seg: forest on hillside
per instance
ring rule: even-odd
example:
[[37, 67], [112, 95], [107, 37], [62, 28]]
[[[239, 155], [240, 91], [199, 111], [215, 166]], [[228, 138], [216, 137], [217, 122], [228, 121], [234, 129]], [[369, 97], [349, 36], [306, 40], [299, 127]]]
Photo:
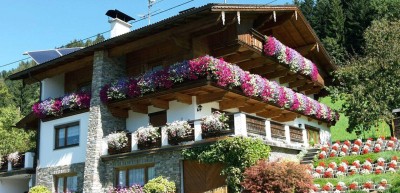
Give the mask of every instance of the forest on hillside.
[[[298, 5], [314, 29], [335, 63], [340, 67], [338, 71], [334, 73], [335, 84], [327, 88], [333, 101], [342, 101], [336, 109], [342, 111], [349, 121], [348, 132], [356, 132], [358, 136], [364, 131], [385, 122], [389, 123], [392, 116], [391, 110], [400, 107], [400, 49], [400, 0], [294, 0], [293, 4]], [[0, 155], [6, 155], [15, 151], [26, 151], [34, 147], [35, 133], [14, 127], [15, 123], [30, 113], [33, 103], [38, 100], [39, 92], [39, 84], [24, 85], [21, 81], [12, 81], [5, 79], [9, 75], [35, 65], [33, 61], [21, 62], [16, 69], [0, 72], [0, 139]], [[85, 47], [104, 40], [104, 36], [98, 35], [94, 41], [89, 40], [83, 41], [74, 40], [62, 47]]]

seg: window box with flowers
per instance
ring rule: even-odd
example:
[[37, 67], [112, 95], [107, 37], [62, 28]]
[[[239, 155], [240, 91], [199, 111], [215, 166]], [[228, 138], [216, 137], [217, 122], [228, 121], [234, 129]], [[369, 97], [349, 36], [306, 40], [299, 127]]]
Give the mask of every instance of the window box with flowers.
[[46, 120], [50, 120], [56, 117], [68, 116], [88, 110], [90, 106], [90, 101], [91, 97], [90, 93], [84, 92], [75, 93], [67, 94], [65, 96], [57, 98], [49, 98], [45, 100], [35, 103], [32, 108], [33, 113], [39, 118]]
[[168, 140], [169, 144], [173, 145], [177, 145], [182, 142], [191, 141], [195, 140], [194, 139], [194, 131], [193, 129], [187, 121], [175, 121], [171, 123], [167, 123], [167, 124], [165, 127], [166, 130], [168, 135]]
[[107, 137], [108, 151], [109, 155], [113, 155], [114, 154], [130, 152], [131, 150], [131, 133], [127, 133], [123, 131], [121, 132], [115, 132], [108, 135]]
[[229, 124], [227, 123], [229, 119], [225, 114], [226, 113], [221, 113], [218, 111], [216, 111], [212, 113], [214, 114], [202, 118], [201, 129], [202, 127], [202, 138], [207, 138], [216, 137], [228, 134], [233, 132], [233, 131], [229, 129]]
[[138, 144], [138, 148], [142, 150], [145, 149], [157, 148], [161, 147], [161, 139], [160, 128], [156, 127], [151, 126], [153, 125], [149, 125], [145, 127], [140, 127], [135, 133], [137, 136]]

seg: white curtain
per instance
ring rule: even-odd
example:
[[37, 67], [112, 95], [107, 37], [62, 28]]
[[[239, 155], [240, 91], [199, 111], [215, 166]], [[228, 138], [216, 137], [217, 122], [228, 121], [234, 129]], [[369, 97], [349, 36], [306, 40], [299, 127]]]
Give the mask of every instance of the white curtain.
[[68, 177], [67, 180], [67, 192], [76, 192], [77, 190], [77, 176], [71, 176], [73, 177]]
[[155, 171], [154, 167], [149, 167], [148, 170], [148, 180], [150, 180], [154, 178], [155, 178]]
[[67, 145], [79, 144], [79, 125], [76, 125], [78, 126], [69, 127], [67, 131]]
[[121, 187], [125, 187], [126, 185], [126, 171], [119, 171], [119, 175], [118, 180], [119, 178], [118, 186]]
[[61, 147], [65, 146], [65, 128], [61, 128], [60, 130], [59, 128], [58, 135], [58, 140], [59, 138], [58, 143], [59, 143], [58, 146]]
[[143, 186], [145, 183], [145, 177], [144, 168], [138, 168], [140, 169], [135, 169], [129, 170], [129, 186], [131, 186], [137, 184], [141, 186]]
[[63, 193], [64, 189], [64, 178], [58, 178], [57, 189], [57, 193]]

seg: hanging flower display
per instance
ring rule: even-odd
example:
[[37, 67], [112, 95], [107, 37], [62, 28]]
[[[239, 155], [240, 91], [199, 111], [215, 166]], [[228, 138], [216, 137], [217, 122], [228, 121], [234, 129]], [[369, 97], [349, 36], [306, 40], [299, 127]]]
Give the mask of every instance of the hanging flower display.
[[268, 56], [275, 57], [278, 61], [278, 62], [289, 66], [290, 70], [295, 73], [300, 73], [311, 77], [313, 81], [314, 80], [317, 80], [319, 73], [318, 74], [318, 69], [314, 63], [309, 60], [293, 49], [290, 48], [286, 46], [276, 39], [277, 38], [267, 36], [266, 39], [266, 43], [264, 46], [264, 53]]
[[122, 99], [139, 97], [157, 90], [164, 89], [168, 89], [184, 81], [196, 80], [202, 78], [210, 77], [218, 86], [230, 89], [234, 87], [242, 90], [243, 94], [249, 97], [256, 97], [265, 102], [274, 104], [277, 106], [301, 113], [307, 116], [313, 116], [319, 119], [333, 122], [339, 119], [339, 114], [323, 104], [302, 94], [295, 92], [289, 88], [283, 87], [274, 81], [270, 81], [256, 74], [251, 74], [235, 65], [226, 62], [209, 56], [204, 56], [194, 59], [174, 64], [170, 66], [147, 72], [140, 76], [132, 78], [125, 78], [106, 85], [101, 89], [100, 96], [103, 103]]
[[75, 110], [89, 108], [90, 106], [90, 102], [91, 96], [89, 93], [85, 92], [81, 92], [77, 93], [71, 93], [59, 98], [49, 98], [40, 102], [35, 103], [32, 108], [33, 113], [38, 117], [40, 118], [44, 118], [48, 116], [60, 116], [62, 115], [64, 110]]

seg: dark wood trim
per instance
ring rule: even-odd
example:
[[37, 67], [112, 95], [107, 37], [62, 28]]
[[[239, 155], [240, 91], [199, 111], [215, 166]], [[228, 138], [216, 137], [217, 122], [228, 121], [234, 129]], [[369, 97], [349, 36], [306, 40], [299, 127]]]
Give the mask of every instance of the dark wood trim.
[[[80, 140], [79, 138], [78, 143], [76, 144], [67, 145], [68, 137], [68, 128], [75, 126], [78, 126], [79, 128], [79, 137], [80, 139], [80, 122], [78, 121], [69, 123], [66, 124], [58, 125], [54, 127], [55, 131], [55, 141], [54, 150], [59, 149], [67, 148], [77, 146], [79, 146], [79, 140]], [[59, 145], [60, 140], [59, 138], [60, 130], [63, 129], [64, 129], [64, 145], [62, 146]]]
[[149, 179], [148, 178], [148, 169], [152, 167], [155, 167], [155, 164], [153, 163], [149, 163], [147, 164], [143, 164], [126, 166], [118, 167], [114, 168], [115, 174], [115, 186], [118, 186], [119, 184], [119, 172], [121, 171], [125, 171], [125, 186], [129, 186], [129, 170], [136, 169], [144, 169], [144, 182], [147, 183]]
[[46, 117], [42, 119], [40, 119], [44, 122], [46, 122], [62, 118], [75, 115], [87, 112], [89, 112], [90, 108], [86, 108], [84, 109], [72, 110], [64, 111], [62, 115], [60, 116], [52, 116]]

